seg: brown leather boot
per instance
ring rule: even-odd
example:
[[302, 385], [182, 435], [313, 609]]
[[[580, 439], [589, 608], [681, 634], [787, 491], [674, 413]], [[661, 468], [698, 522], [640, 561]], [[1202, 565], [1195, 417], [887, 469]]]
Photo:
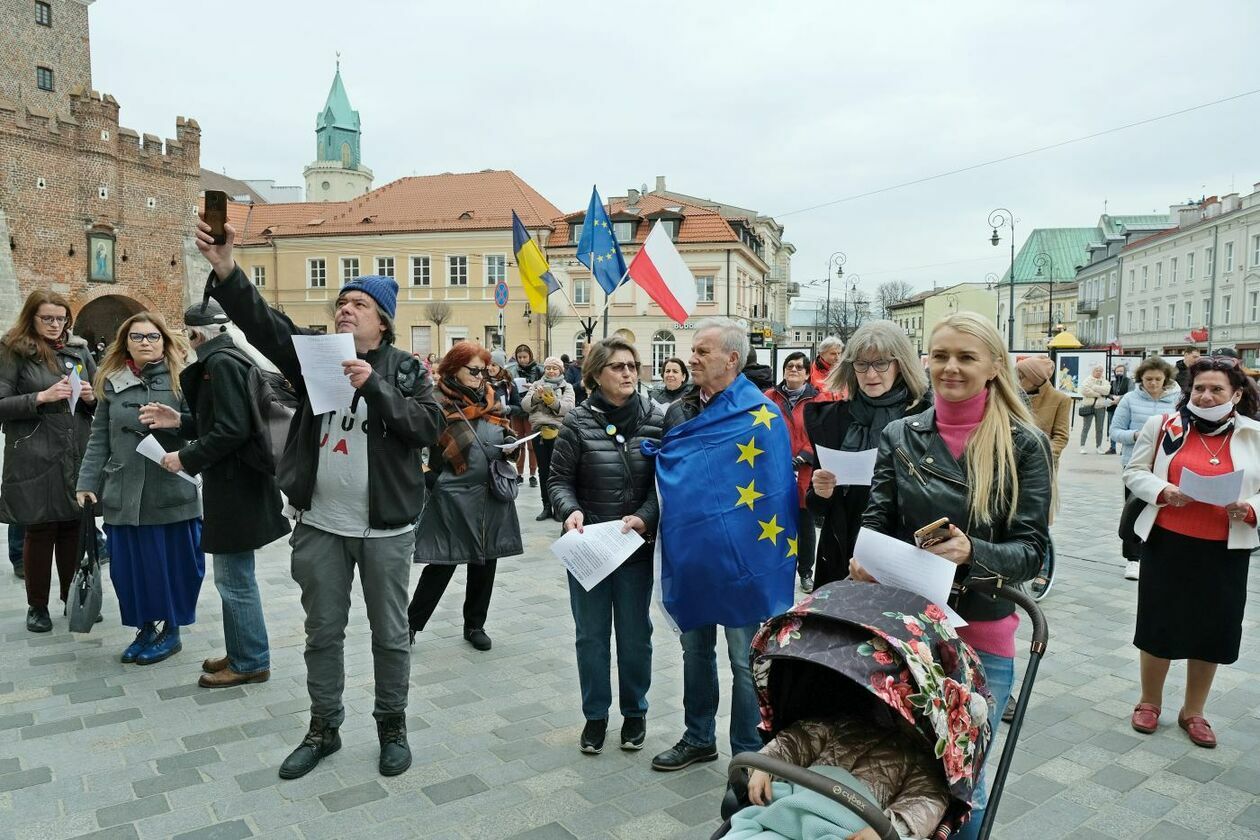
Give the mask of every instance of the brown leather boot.
[[208, 674], [215, 674], [228, 668], [229, 664], [228, 658], [225, 656], [218, 658], [208, 658], [203, 661], [202, 666], [203, 671]]
[[228, 687], [256, 682], [264, 682], [269, 679], [270, 671], [265, 670], [250, 674], [239, 674], [228, 667], [216, 672], [204, 674], [199, 678], [198, 683], [201, 687], [209, 688]]

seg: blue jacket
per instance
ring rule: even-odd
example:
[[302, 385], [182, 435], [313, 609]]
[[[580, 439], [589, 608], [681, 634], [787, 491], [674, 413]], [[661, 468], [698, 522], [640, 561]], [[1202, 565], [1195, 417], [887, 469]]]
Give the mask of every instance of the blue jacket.
[[1123, 396], [1116, 409], [1110, 425], [1110, 440], [1122, 444], [1121, 463], [1127, 466], [1131, 458], [1137, 437], [1146, 421], [1153, 415], [1175, 413], [1181, 396], [1181, 389], [1175, 385], [1157, 400], [1153, 398], [1140, 386], [1134, 388]]

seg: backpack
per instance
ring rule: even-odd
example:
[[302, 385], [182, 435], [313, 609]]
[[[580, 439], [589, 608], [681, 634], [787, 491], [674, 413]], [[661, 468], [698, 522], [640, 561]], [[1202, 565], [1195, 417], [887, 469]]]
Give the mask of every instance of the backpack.
[[247, 369], [247, 398], [251, 419], [251, 441], [236, 454], [244, 463], [263, 473], [274, 475], [283, 455], [290, 424], [300, 403], [295, 390], [283, 374], [258, 367], [246, 354], [233, 346], [220, 351], [240, 361]]

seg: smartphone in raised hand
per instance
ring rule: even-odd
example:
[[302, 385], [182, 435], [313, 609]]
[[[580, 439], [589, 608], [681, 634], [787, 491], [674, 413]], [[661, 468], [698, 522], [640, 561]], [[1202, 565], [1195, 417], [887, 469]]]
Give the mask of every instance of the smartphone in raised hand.
[[217, 190], [205, 190], [205, 199], [204, 221], [210, 226], [214, 244], [219, 245], [225, 244], [227, 240], [225, 226], [227, 219], [227, 208], [228, 198], [225, 192]]
[[915, 531], [914, 536], [916, 545], [922, 549], [945, 541], [951, 537], [949, 517], [943, 517]]

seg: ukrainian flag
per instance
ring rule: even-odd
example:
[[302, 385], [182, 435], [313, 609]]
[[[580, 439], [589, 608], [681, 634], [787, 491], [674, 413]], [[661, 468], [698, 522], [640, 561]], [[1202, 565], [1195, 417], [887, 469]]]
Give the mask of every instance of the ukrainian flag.
[[538, 245], [528, 233], [514, 210], [512, 214], [513, 228], [513, 250], [519, 273], [529, 305], [534, 313], [543, 314], [547, 313], [547, 296], [560, 288], [550, 271], [549, 266]]

